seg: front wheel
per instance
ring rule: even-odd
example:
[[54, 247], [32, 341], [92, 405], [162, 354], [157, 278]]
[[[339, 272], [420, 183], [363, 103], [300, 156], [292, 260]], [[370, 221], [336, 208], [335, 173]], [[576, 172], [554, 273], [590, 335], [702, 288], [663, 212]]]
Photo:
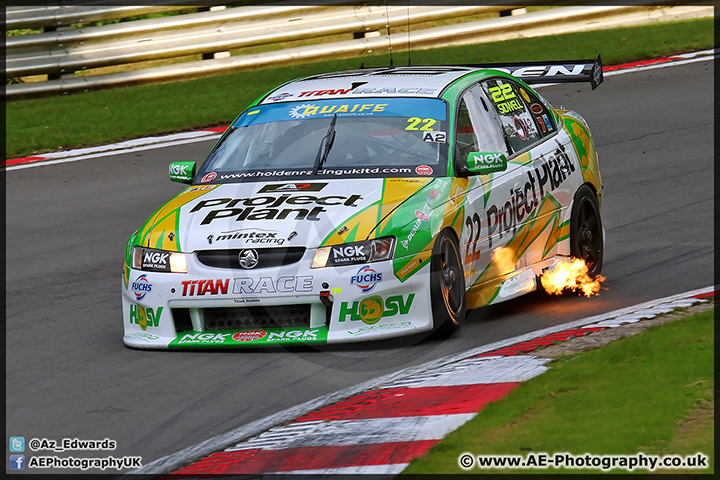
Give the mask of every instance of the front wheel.
[[466, 297], [464, 275], [460, 260], [459, 247], [454, 235], [449, 231], [445, 230], [439, 234], [434, 245], [431, 260], [431, 269], [430, 288], [434, 331], [440, 337], [447, 337], [459, 330], [464, 321], [466, 313]]
[[595, 195], [590, 187], [583, 185], [575, 195], [572, 211], [570, 236], [572, 257], [583, 259], [588, 267], [588, 274], [593, 278], [601, 273], [604, 247], [601, 217]]

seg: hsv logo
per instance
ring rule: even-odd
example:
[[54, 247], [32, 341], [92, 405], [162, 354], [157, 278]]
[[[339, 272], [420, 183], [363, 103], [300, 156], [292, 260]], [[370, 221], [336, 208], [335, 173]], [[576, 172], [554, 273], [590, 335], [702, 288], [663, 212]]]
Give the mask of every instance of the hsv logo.
[[138, 302], [144, 299], [147, 293], [151, 292], [152, 288], [152, 284], [148, 281], [146, 273], [138, 277], [132, 284], [131, 289], [135, 295]]
[[201, 180], [202, 183], [207, 183], [212, 181], [217, 177], [217, 173], [213, 172], [209, 172], [211, 173], [206, 174]]
[[363, 293], [367, 293], [374, 289], [375, 286], [382, 281], [382, 273], [378, 273], [368, 266], [363, 266], [358, 270], [357, 274], [351, 277], [350, 285], [356, 285]]
[[433, 170], [432, 167], [425, 165], [420, 165], [415, 168], [415, 172], [419, 175], [428, 176], [433, 174]]
[[212, 278], [209, 280], [200, 280], [184, 281], [182, 282], [183, 288], [182, 296], [201, 296], [208, 293], [212, 295], [223, 294], [227, 294], [229, 287], [229, 279], [222, 280], [218, 279], [213, 282]]
[[257, 340], [264, 338], [267, 334], [267, 332], [263, 330], [253, 330], [249, 331], [245, 331], [236, 333], [232, 335], [232, 339], [237, 342], [249, 342]]
[[311, 191], [315, 192], [320, 191], [328, 184], [326, 183], [290, 183], [286, 184], [269, 184], [262, 187], [257, 193], [267, 193]]

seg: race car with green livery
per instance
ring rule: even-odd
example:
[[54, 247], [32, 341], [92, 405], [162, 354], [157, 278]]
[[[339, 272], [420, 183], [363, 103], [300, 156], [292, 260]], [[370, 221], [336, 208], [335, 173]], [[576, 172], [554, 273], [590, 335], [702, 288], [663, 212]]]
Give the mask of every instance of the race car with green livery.
[[169, 164], [170, 179], [188, 186], [154, 213], [127, 241], [121, 287], [125, 345], [138, 348], [204, 348], [339, 343], [382, 339], [431, 331], [447, 336], [461, 327], [467, 310], [508, 300], [537, 289], [539, 276], [565, 257], [583, 258], [592, 276], [601, 272], [605, 235], [601, 220], [602, 186], [597, 154], [588, 125], [577, 112], [554, 109], [530, 84], [577, 81], [590, 82], [593, 89], [603, 81], [600, 57], [595, 60], [532, 63], [368, 68], [317, 75], [289, 82], [268, 92], [243, 111], [218, 140], [202, 164], [181, 160]]

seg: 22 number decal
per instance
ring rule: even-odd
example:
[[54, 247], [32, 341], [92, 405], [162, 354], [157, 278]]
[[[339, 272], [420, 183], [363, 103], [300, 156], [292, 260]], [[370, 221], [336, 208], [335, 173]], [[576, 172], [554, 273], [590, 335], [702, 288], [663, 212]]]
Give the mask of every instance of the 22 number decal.
[[503, 84], [498, 86], [492, 87], [488, 89], [492, 96], [493, 102], [497, 103], [517, 97], [512, 90], [511, 84]]
[[[429, 118], [423, 119], [416, 117], [407, 118], [407, 122], [410, 124], [404, 129], [407, 130], [418, 131], [416, 130], [424, 131], [431, 131], [434, 129], [430, 128], [438, 122], [434, 119]], [[418, 125], [422, 122], [426, 122], [422, 127], [418, 128]]]
[[[481, 231], [481, 222], [478, 214], [474, 213], [471, 218], [469, 215], [464, 222], [470, 230], [469, 241], [468, 241], [464, 264], [468, 264], [480, 258], [480, 252], [478, 248], [478, 242]], [[475, 232], [474, 226], [478, 226]], [[473, 233], [475, 234], [473, 241]]]

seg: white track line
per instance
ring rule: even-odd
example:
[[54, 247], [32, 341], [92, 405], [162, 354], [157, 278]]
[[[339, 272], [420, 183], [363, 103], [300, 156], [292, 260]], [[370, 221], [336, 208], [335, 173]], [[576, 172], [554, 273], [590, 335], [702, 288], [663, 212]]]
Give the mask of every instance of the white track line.
[[[149, 137], [101, 146], [42, 154], [30, 156], [45, 157], [48, 161], [41, 160], [33, 163], [15, 165], [6, 167], [6, 171], [10, 171], [72, 162], [107, 156], [129, 153], [156, 148], [160, 148], [217, 139], [222, 135], [215, 132], [207, 130], [185, 132], [159, 137]], [[672, 58], [682, 58], [682, 60], [673, 60], [644, 66], [632, 67], [626, 69], [604, 72], [604, 76], [611, 76], [647, 70], [683, 65], [696, 62], [714, 60], [715, 49], [701, 51], [672, 56]], [[536, 85], [536, 88], [541, 88], [555, 84]]]
[[134, 474], [167, 474], [203, 457], [241, 442], [279, 425], [284, 424], [310, 412], [368, 390], [423, 374], [440, 367], [488, 352], [565, 330], [585, 326], [619, 317], [681, 300], [687, 300], [693, 296], [712, 292], [716, 288], [711, 286], [642, 303], [603, 314], [576, 320], [496, 342], [444, 357], [373, 379], [339, 391], [321, 396], [307, 402], [273, 414], [149, 463], [144, 466], [129, 473]]

